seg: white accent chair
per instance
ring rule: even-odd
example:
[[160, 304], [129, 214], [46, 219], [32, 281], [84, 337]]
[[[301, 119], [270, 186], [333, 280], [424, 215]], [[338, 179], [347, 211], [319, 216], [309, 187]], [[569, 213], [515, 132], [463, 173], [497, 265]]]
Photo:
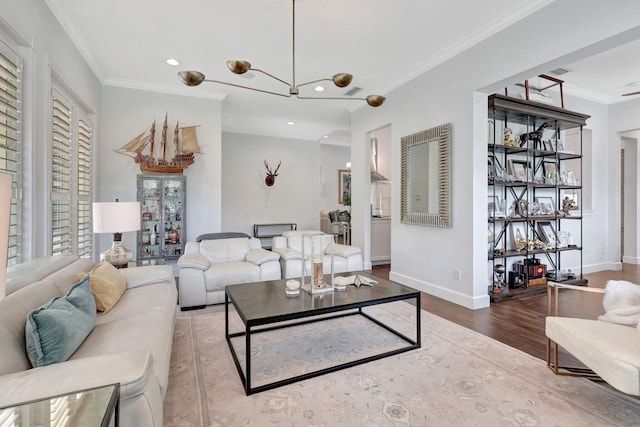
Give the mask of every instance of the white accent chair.
[[224, 291], [226, 285], [274, 280], [279, 280], [281, 276], [279, 254], [261, 248], [260, 239], [250, 238], [223, 238], [214, 240], [190, 241], [186, 243], [185, 254], [178, 259], [179, 273], [179, 303], [182, 310], [186, 308], [196, 308], [224, 302]]
[[[547, 338], [547, 366], [557, 375], [583, 376], [603, 380], [613, 387], [625, 393], [640, 397], [640, 324], [631, 326], [602, 320], [567, 317], [559, 316], [559, 290], [605, 295], [608, 293], [605, 289], [585, 287], [552, 282], [548, 282], [548, 315], [546, 319], [545, 331]], [[561, 366], [559, 362], [559, 347], [562, 347], [581, 362], [589, 369], [579, 367]]]
[[[296, 278], [301, 276], [302, 248], [302, 237], [305, 235], [315, 235], [314, 252], [323, 254], [323, 266], [324, 274], [330, 274], [331, 269], [329, 244], [335, 237], [331, 234], [326, 234], [317, 230], [299, 230], [282, 233], [282, 236], [273, 237], [272, 242], [272, 251], [279, 254], [281, 270], [283, 279]], [[334, 272], [339, 273], [355, 271], [361, 271], [363, 268], [363, 261], [360, 248], [354, 246], [339, 244], [333, 244], [334, 260]]]

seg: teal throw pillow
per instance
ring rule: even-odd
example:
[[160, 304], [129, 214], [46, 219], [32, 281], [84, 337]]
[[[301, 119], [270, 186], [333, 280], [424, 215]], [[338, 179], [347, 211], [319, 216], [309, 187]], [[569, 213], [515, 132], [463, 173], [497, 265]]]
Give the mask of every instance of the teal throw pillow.
[[75, 352], [95, 326], [96, 318], [96, 307], [88, 276], [70, 288], [66, 295], [53, 299], [41, 307], [31, 311], [28, 315], [25, 331], [28, 357], [33, 367], [37, 367], [65, 361]]

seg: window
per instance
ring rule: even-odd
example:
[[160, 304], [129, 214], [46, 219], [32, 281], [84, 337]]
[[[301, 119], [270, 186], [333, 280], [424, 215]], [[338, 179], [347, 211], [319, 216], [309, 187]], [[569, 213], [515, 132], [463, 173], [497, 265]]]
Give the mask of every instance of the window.
[[92, 126], [88, 117], [71, 98], [65, 95], [61, 90], [54, 87], [52, 91], [51, 176], [51, 254], [56, 255], [76, 254], [82, 257], [90, 257], [92, 250], [92, 236], [91, 207], [93, 180], [91, 171], [92, 159]]
[[22, 180], [21, 171], [21, 98], [22, 94], [21, 81], [21, 62], [19, 56], [4, 43], [0, 42], [0, 171], [7, 172], [13, 176], [13, 194], [11, 206], [8, 254], [7, 266], [11, 266], [21, 262], [21, 225], [22, 209], [20, 197]]

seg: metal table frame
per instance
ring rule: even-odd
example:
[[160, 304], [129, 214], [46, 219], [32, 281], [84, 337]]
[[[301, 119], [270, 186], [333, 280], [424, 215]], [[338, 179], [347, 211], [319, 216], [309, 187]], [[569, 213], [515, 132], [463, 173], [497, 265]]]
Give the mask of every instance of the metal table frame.
[[[229, 293], [230, 286], [247, 286], [245, 285], [228, 285], [225, 292], [225, 337], [245, 391], [246, 395], [264, 391], [362, 364], [412, 350], [421, 347], [421, 339], [420, 292], [416, 290], [405, 294], [358, 301], [352, 303], [340, 305], [333, 305], [316, 309], [278, 315], [258, 319], [248, 320]], [[264, 332], [353, 315], [363, 316], [407, 342], [407, 346], [329, 367], [254, 387], [251, 384], [251, 338], [253, 334]], [[363, 311], [364, 307], [411, 299], [415, 299], [416, 313], [416, 339], [412, 339], [369, 315]], [[229, 303], [232, 303], [236, 311], [245, 325], [245, 331], [230, 333], [229, 328]], [[245, 368], [244, 372], [232, 342], [232, 338], [245, 336]], [[251, 285], [256, 286], [267, 284], [274, 286], [282, 286], [281, 296], [285, 299], [284, 286], [284, 280], [274, 282], [256, 283]], [[290, 322], [297, 319], [306, 319], [296, 322]], [[338, 313], [333, 315], [328, 313]], [[277, 324], [282, 322], [287, 324]]]

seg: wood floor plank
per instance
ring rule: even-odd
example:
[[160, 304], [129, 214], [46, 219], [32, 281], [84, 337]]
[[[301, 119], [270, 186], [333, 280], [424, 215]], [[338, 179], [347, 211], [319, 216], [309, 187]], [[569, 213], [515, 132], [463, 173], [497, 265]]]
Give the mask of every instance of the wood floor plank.
[[[488, 308], [472, 310], [431, 295], [423, 293], [421, 297], [421, 305], [423, 309], [446, 319], [504, 343], [545, 361], [547, 341], [544, 328], [547, 311], [547, 293], [491, 304]], [[595, 318], [603, 312], [601, 295], [588, 294], [572, 291], [562, 291], [559, 298], [561, 310], [560, 315], [572, 317]], [[584, 275], [591, 287], [604, 288], [608, 280], [626, 280], [640, 284], [640, 266], [624, 264], [621, 271], [606, 271]], [[390, 268], [389, 264], [372, 267], [372, 273], [388, 280]], [[562, 364], [580, 365], [580, 362], [561, 350], [560, 359]]]

